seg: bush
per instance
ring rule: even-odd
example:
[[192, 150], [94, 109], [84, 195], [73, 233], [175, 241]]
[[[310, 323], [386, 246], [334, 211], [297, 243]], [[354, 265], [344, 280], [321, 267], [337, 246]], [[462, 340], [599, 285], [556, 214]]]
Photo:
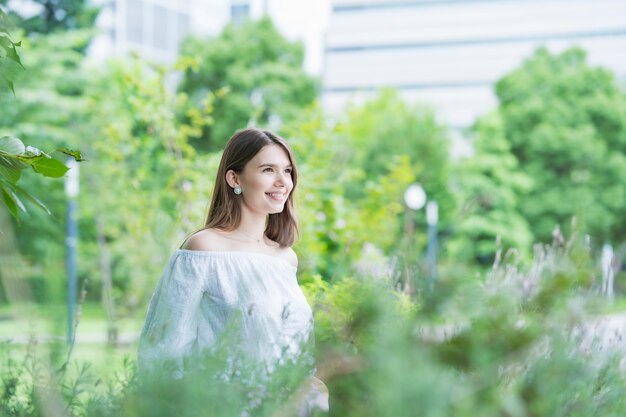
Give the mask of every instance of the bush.
[[[434, 416], [485, 417], [621, 416], [626, 406], [623, 395], [626, 380], [619, 356], [591, 324], [598, 284], [593, 278], [595, 270], [588, 247], [578, 237], [566, 241], [558, 232], [552, 245], [536, 245], [533, 260], [526, 266], [509, 261], [515, 257], [500, 256], [490, 273], [472, 280], [442, 278], [448, 283], [441, 291], [437, 286], [413, 300], [398, 292], [390, 280], [364, 276], [345, 277], [329, 284], [317, 276], [303, 287], [316, 314], [317, 374], [330, 389], [330, 416]], [[105, 381], [92, 376], [87, 365], [54, 373], [30, 356], [22, 363], [6, 361], [0, 376], [3, 414], [9, 416], [38, 416], [56, 408], [71, 416], [158, 416], [162, 415], [205, 416], [272, 416], [295, 415], [290, 402], [307, 377], [303, 367], [292, 363], [280, 368], [265, 383], [251, 387], [244, 376], [222, 379], [225, 356], [214, 354], [201, 370], [176, 381], [159, 374], [139, 382], [131, 360], [117, 377]], [[431, 306], [427, 312], [421, 307], [427, 297]], [[441, 297], [436, 292], [445, 291], [448, 296]]]

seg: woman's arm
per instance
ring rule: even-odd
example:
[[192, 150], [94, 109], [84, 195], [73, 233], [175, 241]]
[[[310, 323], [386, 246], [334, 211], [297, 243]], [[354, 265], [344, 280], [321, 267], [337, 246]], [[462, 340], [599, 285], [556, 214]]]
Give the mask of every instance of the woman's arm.
[[191, 353], [197, 337], [197, 330], [199, 305], [204, 292], [205, 280], [202, 273], [202, 268], [194, 264], [193, 258], [178, 256], [172, 259], [166, 268], [152, 297], [140, 338], [138, 354], [138, 365], [140, 371], [157, 370], [171, 370], [176, 377], [183, 376], [183, 359]]

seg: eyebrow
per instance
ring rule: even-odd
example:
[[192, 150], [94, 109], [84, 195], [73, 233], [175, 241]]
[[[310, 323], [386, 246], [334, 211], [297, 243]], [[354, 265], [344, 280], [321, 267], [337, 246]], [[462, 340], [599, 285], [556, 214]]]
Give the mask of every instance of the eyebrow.
[[[266, 167], [270, 167], [275, 168], [273, 167], [279, 166], [277, 164], [265, 163], [260, 165], [259, 164], [258, 168]], [[285, 166], [285, 168], [292, 168], [292, 164], [288, 164], [290, 165]]]

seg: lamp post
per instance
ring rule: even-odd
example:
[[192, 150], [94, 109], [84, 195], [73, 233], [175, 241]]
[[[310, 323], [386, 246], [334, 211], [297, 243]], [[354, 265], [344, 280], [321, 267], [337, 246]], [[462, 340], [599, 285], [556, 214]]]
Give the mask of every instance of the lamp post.
[[[428, 239], [426, 257], [429, 285], [432, 287], [436, 279], [437, 243], [438, 204], [434, 201], [427, 201], [427, 196], [422, 186], [418, 183], [414, 183], [409, 186], [405, 192], [404, 196], [404, 200], [407, 208], [416, 211], [426, 206], [426, 219], [428, 227]], [[412, 216], [407, 215], [407, 233], [412, 232], [414, 228]]]
[[[404, 196], [405, 208], [405, 217], [406, 221], [405, 226], [405, 235], [407, 238], [407, 251], [412, 253], [411, 239], [408, 238], [413, 235], [415, 228], [414, 214], [410, 211], [416, 211], [422, 208], [426, 202], [426, 194], [422, 186], [418, 183], [414, 183], [409, 186], [405, 192]], [[414, 283], [408, 268], [405, 271], [405, 292], [410, 295], [413, 294], [414, 288]]]
[[74, 329], [75, 309], [77, 294], [76, 259], [77, 237], [78, 233], [77, 220], [77, 205], [76, 198], [79, 192], [79, 172], [78, 163], [71, 158], [65, 163], [69, 170], [65, 178], [65, 192], [68, 199], [66, 226], [66, 265], [68, 277], [68, 318], [67, 343], [72, 344], [74, 337]]
[[428, 228], [427, 262], [428, 266], [428, 273], [429, 283], [432, 289], [436, 280], [437, 258], [437, 235], [438, 213], [438, 204], [434, 201], [429, 201], [426, 206], [426, 216]]
[[407, 207], [413, 210], [418, 210], [425, 206], [426, 200], [426, 194], [422, 186], [418, 183], [414, 183], [409, 186], [405, 192], [404, 196], [404, 200]]

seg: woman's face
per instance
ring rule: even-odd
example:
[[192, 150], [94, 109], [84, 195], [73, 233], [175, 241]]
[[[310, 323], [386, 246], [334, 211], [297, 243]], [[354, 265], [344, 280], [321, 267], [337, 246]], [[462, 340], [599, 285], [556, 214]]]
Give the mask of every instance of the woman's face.
[[260, 150], [245, 166], [242, 173], [234, 177], [236, 184], [240, 186], [242, 191], [241, 195], [244, 206], [255, 213], [270, 214], [282, 212], [288, 197], [293, 188], [292, 167], [287, 153], [280, 145], [267, 145]]

